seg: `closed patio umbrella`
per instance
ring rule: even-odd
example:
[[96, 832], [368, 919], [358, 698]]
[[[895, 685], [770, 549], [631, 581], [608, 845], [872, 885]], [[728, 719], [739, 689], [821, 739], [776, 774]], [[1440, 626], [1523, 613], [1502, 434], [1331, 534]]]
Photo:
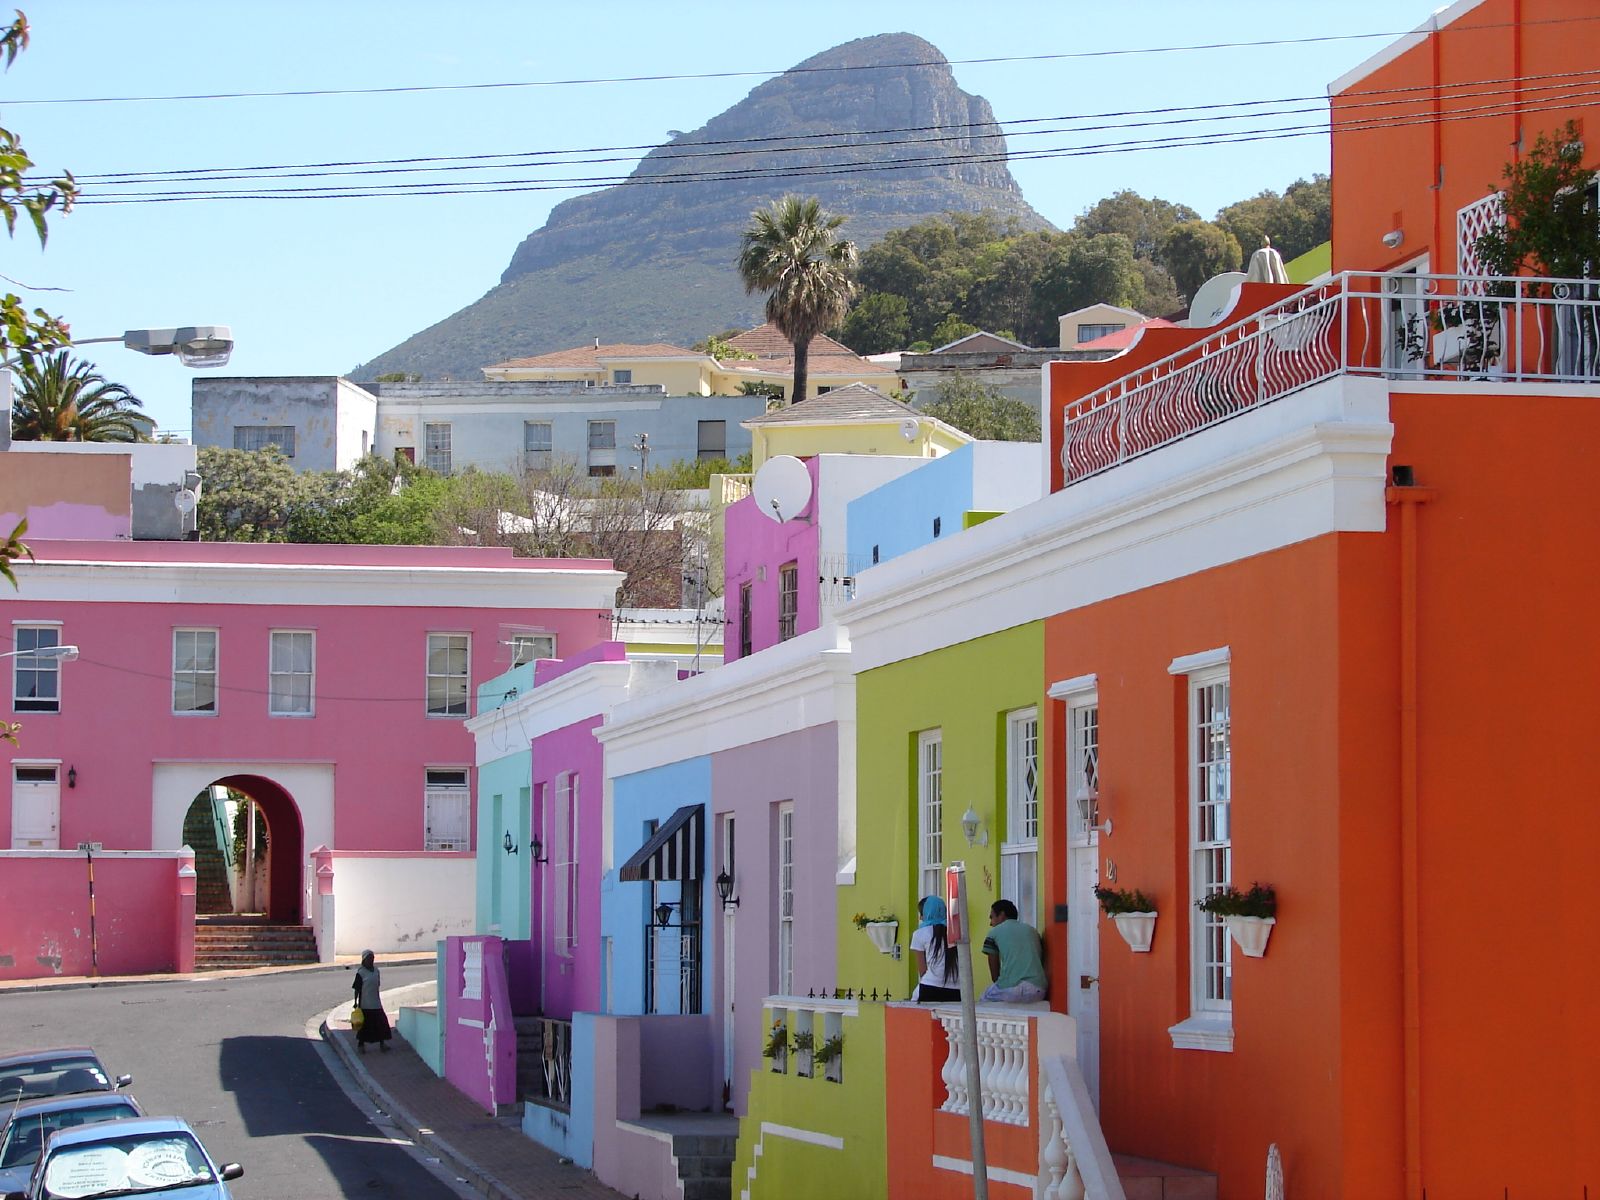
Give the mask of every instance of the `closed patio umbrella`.
[[1270, 238], [1264, 238], [1264, 245], [1252, 254], [1246, 272], [1247, 282], [1285, 284], [1289, 282], [1281, 254], [1271, 247]]

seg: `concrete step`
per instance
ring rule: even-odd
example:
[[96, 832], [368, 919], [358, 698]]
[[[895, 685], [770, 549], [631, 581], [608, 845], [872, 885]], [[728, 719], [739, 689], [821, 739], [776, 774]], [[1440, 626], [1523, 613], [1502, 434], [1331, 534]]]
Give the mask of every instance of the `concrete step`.
[[695, 1178], [681, 1178], [684, 1200], [731, 1200], [732, 1192], [732, 1183], [730, 1178], [715, 1179]]
[[675, 1133], [672, 1137], [673, 1154], [681, 1160], [687, 1157], [700, 1157], [707, 1156], [732, 1158], [736, 1154], [737, 1136], [730, 1136], [714, 1134], [683, 1134]]
[[731, 1180], [733, 1156], [690, 1156], [677, 1158], [679, 1179], [686, 1181], [693, 1179], [712, 1179]]
[[252, 921], [227, 922], [214, 920], [198, 922], [195, 931], [196, 970], [201, 970], [312, 963], [317, 961], [315, 940], [309, 926], [276, 924]]
[[1128, 1200], [1217, 1200], [1217, 1181], [1215, 1174], [1157, 1161], [1114, 1153], [1113, 1160]]

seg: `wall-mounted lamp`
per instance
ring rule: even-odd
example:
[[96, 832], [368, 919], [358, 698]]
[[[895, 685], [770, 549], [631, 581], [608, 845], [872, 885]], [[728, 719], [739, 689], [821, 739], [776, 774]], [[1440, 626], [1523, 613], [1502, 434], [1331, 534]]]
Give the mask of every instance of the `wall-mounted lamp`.
[[77, 774], [74, 766], [69, 766], [67, 777], [68, 788], [72, 789], [76, 787]]
[[740, 900], [733, 895], [734, 887], [734, 881], [730, 874], [724, 869], [717, 874], [715, 881], [716, 890], [724, 908], [739, 906]]
[[1404, 234], [1402, 229], [1397, 228], [1383, 235], [1381, 239], [1382, 243], [1388, 248], [1392, 250], [1397, 249], [1401, 246], [1404, 240]]
[[502, 846], [506, 854], [516, 854], [520, 851], [518, 847], [514, 842], [511, 833], [507, 830], [504, 835], [502, 842]]
[[544, 854], [544, 847], [538, 835], [534, 834], [530, 843], [531, 862], [537, 864], [546, 864], [549, 860]]
[[664, 901], [656, 906], [654, 913], [658, 927], [667, 928], [670, 924], [672, 909], [678, 906], [676, 902]]
[[983, 828], [981, 819], [973, 808], [969, 807], [964, 814], [961, 820], [962, 829], [969, 847], [974, 845], [987, 846], [989, 841], [988, 832]]

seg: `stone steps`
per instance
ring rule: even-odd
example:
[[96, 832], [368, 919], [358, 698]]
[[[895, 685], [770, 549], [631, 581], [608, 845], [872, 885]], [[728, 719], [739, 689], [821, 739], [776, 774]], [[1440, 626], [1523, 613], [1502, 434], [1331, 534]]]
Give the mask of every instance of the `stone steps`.
[[673, 1151], [685, 1200], [731, 1200], [733, 1163], [737, 1148], [737, 1137], [713, 1134], [674, 1134], [672, 1138]]
[[1113, 1160], [1128, 1200], [1217, 1200], [1218, 1193], [1216, 1176], [1206, 1172], [1128, 1155], [1114, 1154]]
[[218, 922], [201, 922], [196, 924], [195, 939], [196, 969], [200, 971], [268, 966], [309, 964], [318, 961], [314, 936], [308, 925], [275, 925], [251, 922], [230, 923]]

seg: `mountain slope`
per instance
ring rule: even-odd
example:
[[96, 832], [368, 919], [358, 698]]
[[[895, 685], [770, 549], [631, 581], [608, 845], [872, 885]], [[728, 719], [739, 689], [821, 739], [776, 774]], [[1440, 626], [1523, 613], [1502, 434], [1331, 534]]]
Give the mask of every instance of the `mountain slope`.
[[[352, 374], [359, 379], [390, 371], [416, 371], [427, 377], [475, 378], [483, 365], [592, 341], [689, 343], [727, 327], [759, 324], [761, 297], [746, 296], [731, 263], [751, 210], [791, 191], [820, 196], [825, 207], [849, 215], [845, 234], [864, 246], [903, 224], [948, 211], [992, 211], [1032, 227], [1049, 226], [1025, 201], [1003, 160], [1005, 142], [986, 100], [961, 91], [937, 47], [903, 32], [866, 38], [835, 47], [756, 87], [745, 99], [700, 128], [648, 153], [625, 183], [564, 201], [518, 246], [498, 286], [474, 303], [374, 359]], [[963, 156], [995, 157], [998, 161], [962, 162]], [[871, 170], [907, 158], [913, 165]], [[843, 168], [846, 173], [806, 174], [817, 169]], [[693, 178], [711, 170], [719, 179]], [[728, 178], [730, 171], [761, 174]]]

